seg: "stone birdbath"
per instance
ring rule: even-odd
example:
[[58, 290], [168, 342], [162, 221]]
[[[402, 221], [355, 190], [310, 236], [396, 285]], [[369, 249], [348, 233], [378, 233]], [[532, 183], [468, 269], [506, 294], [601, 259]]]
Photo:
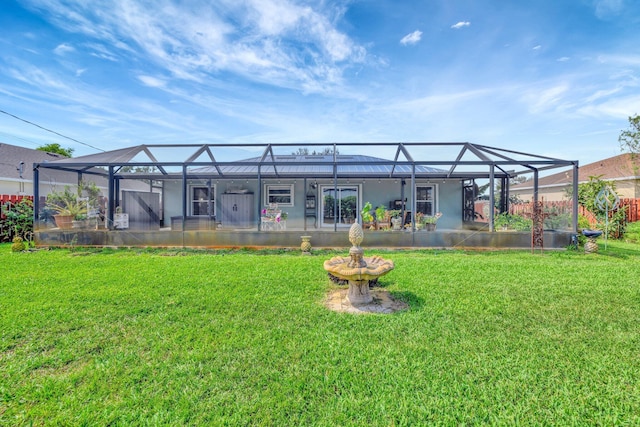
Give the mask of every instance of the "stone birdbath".
[[361, 225], [356, 222], [351, 227], [349, 233], [349, 240], [352, 246], [349, 252], [350, 257], [344, 257], [336, 256], [324, 262], [324, 269], [330, 274], [340, 279], [347, 281], [349, 286], [347, 297], [348, 301], [353, 305], [369, 304], [374, 300], [369, 290], [369, 282], [374, 281], [379, 277], [394, 269], [394, 265], [393, 261], [384, 259], [378, 256], [368, 257], [363, 256], [364, 252], [360, 245], [363, 240], [364, 235]]

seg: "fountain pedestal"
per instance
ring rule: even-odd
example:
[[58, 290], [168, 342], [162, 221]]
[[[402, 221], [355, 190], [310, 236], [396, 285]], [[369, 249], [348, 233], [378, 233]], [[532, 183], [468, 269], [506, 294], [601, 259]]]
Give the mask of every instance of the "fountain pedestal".
[[349, 287], [347, 297], [350, 303], [355, 305], [360, 304], [367, 304], [372, 302], [373, 298], [369, 290], [369, 280], [360, 281], [350, 280], [349, 283]]
[[361, 227], [358, 223], [354, 223], [351, 227], [349, 233], [349, 239], [353, 246], [349, 250], [350, 257], [334, 257], [324, 262], [324, 267], [331, 275], [348, 282], [349, 288], [347, 296], [347, 300], [353, 305], [370, 304], [373, 300], [369, 290], [369, 282], [376, 279], [390, 271], [394, 268], [394, 263], [378, 256], [367, 258], [363, 257], [364, 250], [359, 246], [363, 239], [364, 235]]

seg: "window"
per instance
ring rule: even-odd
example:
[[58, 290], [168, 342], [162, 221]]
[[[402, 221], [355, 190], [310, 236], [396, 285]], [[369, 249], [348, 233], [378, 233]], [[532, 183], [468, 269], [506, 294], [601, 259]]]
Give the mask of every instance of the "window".
[[436, 214], [437, 210], [436, 201], [436, 185], [416, 185], [416, 212], [420, 212], [428, 216], [432, 216]]
[[202, 186], [192, 186], [190, 189], [190, 198], [191, 216], [215, 216], [215, 202], [214, 197], [215, 191], [214, 187]]
[[265, 201], [264, 205], [277, 204], [280, 206], [293, 206], [293, 185], [265, 185]]

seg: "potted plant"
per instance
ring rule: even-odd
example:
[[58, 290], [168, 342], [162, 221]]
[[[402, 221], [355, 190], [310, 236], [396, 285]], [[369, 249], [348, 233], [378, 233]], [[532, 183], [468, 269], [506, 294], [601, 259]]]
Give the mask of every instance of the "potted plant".
[[69, 186], [65, 186], [63, 192], [53, 192], [47, 195], [47, 207], [56, 213], [53, 216], [57, 226], [61, 229], [71, 229], [73, 226], [73, 220], [75, 220], [77, 216], [86, 215], [87, 213], [87, 202], [78, 200], [78, 194], [72, 191]]
[[390, 218], [388, 214], [387, 209], [384, 205], [379, 205], [375, 210], [377, 229], [390, 228]]
[[391, 219], [390, 220], [392, 225], [392, 229], [395, 230], [401, 230], [402, 222], [401, 214], [401, 210], [389, 210], [388, 213]]
[[432, 216], [426, 215], [423, 216], [422, 221], [424, 224], [426, 230], [429, 231], [433, 231], [436, 229], [436, 225], [438, 220], [442, 215], [443, 214], [439, 212]]
[[[63, 191], [59, 192], [54, 191], [47, 195], [47, 200], [45, 210], [49, 210], [54, 213], [53, 217], [58, 227], [62, 229], [79, 228], [83, 228], [87, 223], [87, 219], [95, 217], [98, 211], [97, 206], [100, 195], [100, 190], [94, 182], [80, 181], [74, 192], [69, 186], [65, 186]], [[77, 221], [74, 226], [73, 221]]]
[[370, 229], [374, 228], [374, 223], [373, 225], [374, 219], [372, 212], [371, 214], [372, 209], [372, 205], [370, 202], [366, 202], [362, 210], [361, 211], [361, 216], [363, 223], [363, 229]]

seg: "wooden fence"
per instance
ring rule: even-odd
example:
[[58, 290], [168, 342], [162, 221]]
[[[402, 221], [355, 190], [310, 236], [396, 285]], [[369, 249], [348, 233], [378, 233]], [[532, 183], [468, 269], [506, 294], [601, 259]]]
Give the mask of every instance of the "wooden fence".
[[[571, 214], [573, 207], [572, 201], [546, 201], [542, 199], [543, 213], [555, 215]], [[620, 207], [626, 207], [626, 222], [632, 222], [640, 221], [640, 198], [625, 198], [620, 200]], [[531, 217], [533, 202], [526, 203], [511, 204], [509, 208], [509, 213], [519, 215], [527, 218]], [[475, 210], [480, 216], [475, 220], [479, 222], [488, 222], [488, 201], [477, 201], [475, 204]], [[585, 216], [591, 225], [595, 225], [598, 222], [596, 216], [579, 204], [578, 209], [578, 214]]]
[[[640, 199], [636, 198], [625, 198], [620, 200], [620, 208], [626, 207], [626, 222], [635, 222], [640, 220]], [[552, 213], [558, 215], [572, 213], [572, 201], [546, 201], [542, 200], [543, 208], [544, 212]], [[510, 214], [516, 214], [527, 217], [531, 215], [533, 202], [528, 203], [512, 204], [509, 210]], [[585, 216], [591, 225], [594, 225], [598, 222], [596, 216], [581, 205], [578, 205], [578, 214]]]

